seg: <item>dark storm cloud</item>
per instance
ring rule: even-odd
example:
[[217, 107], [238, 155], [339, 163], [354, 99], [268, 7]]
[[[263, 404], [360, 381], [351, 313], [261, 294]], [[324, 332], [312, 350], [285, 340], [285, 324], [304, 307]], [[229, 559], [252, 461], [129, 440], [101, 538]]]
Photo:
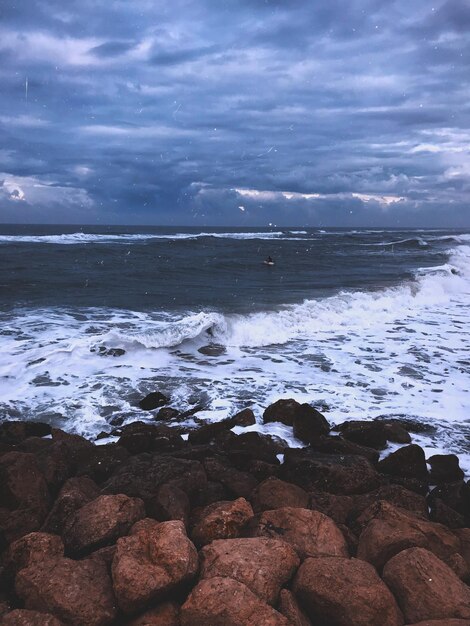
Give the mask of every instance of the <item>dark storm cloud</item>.
[[171, 4], [149, 0], [97, 2], [93, 0], [33, 0], [27, 4], [6, 0], [0, 6], [0, 136], [0, 221], [37, 221], [192, 224], [228, 224], [461, 225], [469, 222], [468, 199], [470, 180], [468, 78], [470, 74], [469, 7], [465, 1], [416, 2], [367, 0], [312, 3], [302, 0], [239, 1], [175, 0]]

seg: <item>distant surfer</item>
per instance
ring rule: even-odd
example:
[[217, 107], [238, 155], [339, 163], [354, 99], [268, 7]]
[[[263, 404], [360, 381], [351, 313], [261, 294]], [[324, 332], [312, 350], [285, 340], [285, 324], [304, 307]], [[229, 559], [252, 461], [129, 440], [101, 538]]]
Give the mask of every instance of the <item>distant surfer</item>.
[[266, 260], [265, 259], [264, 264], [272, 266], [274, 265], [274, 262], [271, 256], [268, 256]]

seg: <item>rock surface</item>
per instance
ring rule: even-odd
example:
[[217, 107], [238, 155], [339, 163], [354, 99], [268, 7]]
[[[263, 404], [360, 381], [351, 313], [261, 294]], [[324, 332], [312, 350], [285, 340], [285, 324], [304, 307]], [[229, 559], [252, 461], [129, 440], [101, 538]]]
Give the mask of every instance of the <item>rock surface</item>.
[[446, 564], [429, 551], [422, 548], [411, 548], [401, 552], [391, 559], [386, 565], [383, 572], [383, 579], [396, 597], [407, 622], [411, 624], [425, 620], [451, 618], [461, 618], [470, 619], [470, 590]]
[[296, 485], [271, 477], [260, 483], [251, 493], [250, 498], [254, 512], [259, 512], [284, 507], [289, 507], [308, 508], [309, 497], [306, 491]]
[[180, 608], [177, 604], [170, 602], [166, 602], [152, 609], [135, 619], [129, 622], [129, 626], [180, 626], [179, 616]]
[[239, 537], [244, 528], [253, 516], [253, 510], [250, 504], [243, 498], [239, 498], [235, 501], [217, 502], [206, 507], [198, 514], [198, 520], [191, 532], [191, 540], [198, 546], [203, 546], [217, 539], [229, 539]]
[[308, 558], [300, 567], [294, 581], [293, 590], [296, 596], [302, 603], [314, 624], [333, 624], [337, 626], [402, 626], [404, 622], [400, 611], [392, 594], [371, 565], [359, 560], [334, 557]]
[[203, 580], [195, 587], [182, 607], [180, 616], [181, 626], [291, 626], [290, 622], [282, 615], [276, 611], [270, 606], [263, 602], [244, 584], [234, 579], [223, 577], [215, 577], [210, 579]]
[[156, 602], [183, 584], [193, 580], [198, 568], [198, 558], [196, 549], [187, 537], [183, 523], [179, 521], [169, 521], [154, 525], [143, 526], [132, 535], [118, 540], [112, 567], [113, 586], [120, 608], [126, 613], [132, 613], [147, 608], [150, 602]]
[[50, 614], [27, 610], [19, 609], [11, 612], [4, 616], [0, 622], [2, 626], [63, 626], [63, 622], [59, 621], [57, 618]]
[[217, 577], [225, 577], [232, 578], [248, 586], [251, 591], [264, 601], [273, 605], [277, 600], [281, 587], [289, 581], [299, 565], [299, 559], [296, 553], [287, 543], [275, 539], [255, 538], [217, 540], [206, 546], [200, 551], [201, 565], [200, 576], [202, 580]]

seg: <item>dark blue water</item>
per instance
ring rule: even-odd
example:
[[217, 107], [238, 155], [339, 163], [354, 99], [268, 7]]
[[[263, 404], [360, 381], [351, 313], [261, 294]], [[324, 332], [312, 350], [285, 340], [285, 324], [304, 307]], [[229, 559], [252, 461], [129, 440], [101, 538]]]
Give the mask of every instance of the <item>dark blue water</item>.
[[[449, 242], [440, 238], [460, 231], [386, 231], [333, 229], [324, 231], [299, 229], [231, 229], [205, 230], [206, 236], [198, 229], [175, 229], [148, 227], [0, 226], [0, 272], [1, 306], [5, 309], [18, 306], [33, 307], [67, 306], [72, 307], [107, 307], [151, 311], [199, 310], [208, 308], [213, 310], [247, 312], [329, 295], [342, 290], [375, 289], [398, 283], [412, 276], [415, 269], [444, 263]], [[269, 255], [275, 259], [275, 267], [267, 267], [261, 262]], [[390, 245], [392, 241], [404, 242]]]

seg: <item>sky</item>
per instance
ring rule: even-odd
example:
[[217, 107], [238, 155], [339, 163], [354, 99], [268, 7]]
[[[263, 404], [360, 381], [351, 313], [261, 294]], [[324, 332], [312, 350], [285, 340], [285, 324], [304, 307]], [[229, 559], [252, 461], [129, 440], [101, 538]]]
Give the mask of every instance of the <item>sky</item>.
[[470, 2], [466, 0], [328, 0], [132, 0], [0, 0], [0, 223], [136, 224], [238, 226], [296, 225], [317, 226], [470, 227]]

